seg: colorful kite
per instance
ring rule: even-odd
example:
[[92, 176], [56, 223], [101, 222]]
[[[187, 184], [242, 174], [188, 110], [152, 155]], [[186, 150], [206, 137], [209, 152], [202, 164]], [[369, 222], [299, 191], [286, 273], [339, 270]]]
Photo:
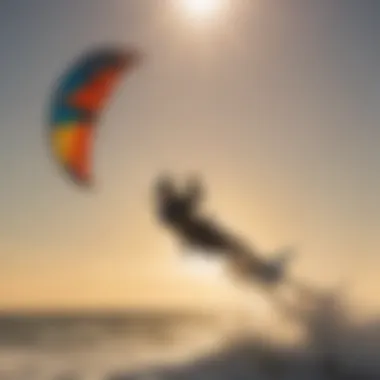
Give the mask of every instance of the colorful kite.
[[135, 51], [128, 51], [117, 49], [102, 49], [86, 55], [73, 65], [61, 79], [53, 95], [51, 106], [49, 125], [50, 129], [49, 137], [52, 151], [55, 159], [58, 163], [67, 173], [71, 179], [81, 186], [89, 186], [92, 182], [92, 150], [95, 131], [100, 114], [110, 97], [116, 85], [120, 81], [121, 75], [135, 67], [140, 60], [140, 55]]

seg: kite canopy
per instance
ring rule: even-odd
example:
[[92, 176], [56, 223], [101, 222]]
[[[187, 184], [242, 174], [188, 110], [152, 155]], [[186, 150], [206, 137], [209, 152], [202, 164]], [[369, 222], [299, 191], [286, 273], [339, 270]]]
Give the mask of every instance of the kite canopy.
[[49, 135], [52, 152], [55, 159], [73, 181], [82, 186], [90, 185], [92, 181], [92, 153], [95, 130], [100, 114], [110, 97], [122, 74], [134, 68], [139, 61], [140, 54], [134, 50], [111, 49], [107, 48], [94, 51], [82, 57], [70, 67], [68, 71], [63, 75], [54, 92], [50, 110], [50, 116], [49, 123], [50, 131]]

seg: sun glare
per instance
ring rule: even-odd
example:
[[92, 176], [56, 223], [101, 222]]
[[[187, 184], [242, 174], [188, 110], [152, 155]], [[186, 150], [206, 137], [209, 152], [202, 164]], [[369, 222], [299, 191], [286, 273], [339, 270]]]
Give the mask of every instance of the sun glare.
[[185, 272], [192, 277], [199, 277], [213, 279], [221, 277], [223, 273], [224, 267], [222, 262], [217, 260], [208, 259], [198, 254], [191, 254], [181, 258], [181, 265]]

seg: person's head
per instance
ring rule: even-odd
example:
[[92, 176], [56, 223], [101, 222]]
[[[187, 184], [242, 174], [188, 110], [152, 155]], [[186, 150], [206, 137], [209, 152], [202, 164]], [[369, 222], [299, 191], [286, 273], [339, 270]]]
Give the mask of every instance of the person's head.
[[187, 193], [192, 195], [192, 197], [198, 201], [198, 202], [203, 200], [204, 196], [204, 190], [203, 183], [202, 179], [199, 174], [194, 174], [194, 173], [190, 175], [189, 175], [185, 186]]

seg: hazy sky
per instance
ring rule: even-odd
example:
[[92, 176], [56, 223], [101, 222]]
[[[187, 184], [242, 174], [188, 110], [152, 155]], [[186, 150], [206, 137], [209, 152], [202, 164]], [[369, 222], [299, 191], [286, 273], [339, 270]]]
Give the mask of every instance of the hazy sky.
[[[0, 216], [0, 307], [92, 304], [125, 305], [134, 303], [189, 302], [201, 293], [206, 301], [220, 299], [220, 281], [186, 277], [176, 267], [176, 248], [168, 234], [154, 223], [150, 201], [150, 184], [163, 168], [181, 175], [190, 170], [201, 171], [208, 186], [208, 210], [264, 250], [273, 250], [278, 246], [293, 244], [300, 248], [295, 270], [306, 278], [321, 282], [335, 282], [353, 274], [365, 297], [372, 299], [367, 291], [378, 285], [380, 206], [380, 20], [380, 3], [376, 0], [232, 0], [232, 7], [217, 19], [201, 24], [192, 20], [169, 0], [0, 0], [0, 169], [1, 181]], [[85, 51], [109, 43], [137, 46], [146, 54], [145, 64], [123, 81], [103, 116], [95, 149], [96, 191], [82, 191], [66, 181], [50, 158], [46, 135], [49, 98], [56, 79], [72, 60]]]

